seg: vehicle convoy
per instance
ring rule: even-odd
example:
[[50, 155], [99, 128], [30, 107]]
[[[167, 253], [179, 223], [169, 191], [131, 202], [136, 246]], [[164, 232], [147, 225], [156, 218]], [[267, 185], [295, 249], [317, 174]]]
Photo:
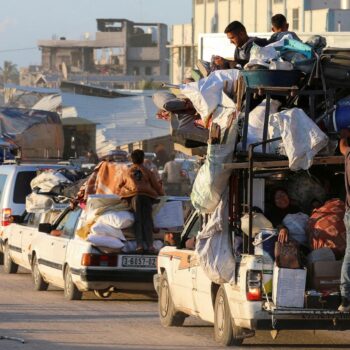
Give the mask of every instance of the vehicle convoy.
[[[194, 182], [191, 199], [196, 211], [186, 223], [179, 245], [163, 247], [158, 256], [154, 284], [159, 296], [159, 315], [162, 326], [181, 326], [189, 315], [213, 323], [215, 340], [222, 345], [240, 345], [245, 338], [253, 337], [258, 330], [270, 330], [275, 337], [280, 330], [301, 329], [345, 330], [350, 328], [350, 314], [341, 299], [340, 284], [341, 269], [346, 247], [346, 230], [343, 220], [345, 211], [344, 158], [337, 150], [340, 129], [349, 127], [350, 83], [343, 77], [349, 66], [340, 64], [340, 54], [349, 53], [349, 49], [321, 48], [316, 56], [311, 46], [291, 39], [282, 39], [268, 54], [263, 47], [254, 46], [254, 59], [239, 69], [216, 69], [215, 65], [201, 65], [208, 76], [196, 83], [179, 85], [179, 89], [198, 113], [192, 120], [210, 126], [207, 154]], [[179, 123], [189, 110], [180, 113], [171, 109], [175, 102], [184, 103], [178, 96], [171, 95], [172, 105], [164, 110], [175, 114]], [[270, 68], [277, 62], [289, 66], [288, 70]], [[305, 59], [298, 62], [289, 59], [297, 56]]]

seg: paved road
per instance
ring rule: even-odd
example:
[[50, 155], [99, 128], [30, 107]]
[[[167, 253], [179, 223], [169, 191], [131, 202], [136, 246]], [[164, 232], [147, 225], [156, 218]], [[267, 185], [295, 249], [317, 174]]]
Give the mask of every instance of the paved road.
[[[32, 290], [31, 277], [28, 273], [21, 272], [15, 275], [4, 275], [0, 268], [0, 336], [11, 336], [24, 338], [26, 343], [22, 344], [18, 342], [6, 340], [0, 340], [0, 350], [49, 350], [54, 349], [61, 350], [65, 349], [76, 350], [87, 349], [91, 350], [120, 349], [218, 349], [213, 339], [213, 330], [211, 326], [192, 318], [187, 319], [184, 327], [164, 329], [160, 326], [157, 313], [157, 303], [149, 298], [140, 296], [114, 294], [110, 300], [99, 300], [93, 294], [87, 293], [82, 301], [69, 302], [64, 300], [62, 291], [52, 288], [45, 292], [36, 292]], [[333, 333], [327, 332], [317, 332], [314, 336], [313, 332], [282, 332], [277, 340], [273, 341], [268, 332], [259, 332], [255, 338], [247, 340], [243, 349], [341, 349], [350, 349], [350, 332]]]

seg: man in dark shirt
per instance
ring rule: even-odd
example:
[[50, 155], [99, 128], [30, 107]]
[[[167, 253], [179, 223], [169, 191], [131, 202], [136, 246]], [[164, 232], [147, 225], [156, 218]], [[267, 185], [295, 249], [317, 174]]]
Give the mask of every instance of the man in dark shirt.
[[220, 56], [214, 56], [213, 59], [212, 66], [213, 70], [221, 69], [238, 68], [237, 65], [241, 66], [242, 69], [245, 64], [249, 62], [251, 49], [254, 43], [262, 47], [268, 45], [268, 40], [266, 39], [255, 37], [249, 37], [247, 33], [246, 29], [243, 24], [238, 21], [233, 21], [228, 25], [224, 31], [231, 43], [233, 43], [236, 47], [234, 55], [234, 60], [227, 60]]
[[339, 147], [340, 151], [345, 157], [345, 178], [346, 200], [346, 210], [344, 218], [344, 221], [346, 229], [346, 248], [345, 255], [342, 266], [341, 275], [341, 282], [340, 289], [342, 298], [342, 302], [338, 310], [342, 312], [350, 312], [350, 147], [348, 143], [348, 139], [350, 136], [350, 130], [346, 129], [342, 129], [340, 134], [341, 138], [339, 143]]

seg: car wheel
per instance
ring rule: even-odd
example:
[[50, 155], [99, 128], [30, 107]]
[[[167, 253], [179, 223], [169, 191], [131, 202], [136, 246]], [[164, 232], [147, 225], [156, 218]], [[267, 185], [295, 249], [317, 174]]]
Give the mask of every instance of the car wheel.
[[82, 292], [78, 290], [78, 289], [74, 283], [73, 282], [71, 273], [69, 267], [67, 267], [65, 271], [64, 286], [64, 297], [68, 300], [80, 300], [82, 297]]
[[171, 295], [168, 281], [166, 271], [161, 276], [160, 280], [159, 293], [159, 309], [160, 321], [162, 325], [166, 327], [175, 326], [177, 327], [182, 326], [187, 315], [181, 312], [176, 311]]
[[8, 243], [6, 243], [4, 249], [4, 262], [3, 269], [6, 274], [13, 274], [17, 272], [18, 270], [18, 265], [12, 261], [9, 250], [9, 246]]
[[94, 292], [95, 296], [102, 299], [106, 299], [110, 297], [112, 294], [112, 290], [109, 289], [111, 288], [106, 288], [108, 289], [98, 290], [94, 290]]
[[234, 325], [229, 308], [227, 297], [223, 285], [218, 290], [215, 301], [214, 318], [214, 330], [215, 340], [222, 345], [227, 346], [233, 345], [240, 346], [243, 342], [243, 338], [237, 338], [235, 335], [239, 333], [239, 328]]
[[36, 256], [35, 256], [33, 260], [32, 267], [32, 276], [34, 285], [34, 289], [38, 291], [45, 291], [47, 290], [49, 285], [43, 278], [39, 270], [38, 262]]

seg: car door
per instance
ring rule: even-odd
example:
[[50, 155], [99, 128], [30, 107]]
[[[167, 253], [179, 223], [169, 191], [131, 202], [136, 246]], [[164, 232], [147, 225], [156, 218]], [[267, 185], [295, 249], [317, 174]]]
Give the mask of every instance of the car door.
[[[172, 291], [174, 303], [183, 309], [187, 309], [191, 313], [197, 313], [196, 307], [194, 302], [193, 293], [193, 280], [196, 276], [196, 270], [198, 266], [198, 257], [194, 249], [194, 240], [200, 229], [200, 220], [198, 215], [193, 215], [185, 229], [181, 239], [181, 247], [175, 251], [173, 256], [174, 264], [176, 260], [180, 261], [174, 265], [173, 272], [173, 281], [174, 287]], [[187, 244], [191, 241], [193, 241], [191, 244]]]
[[25, 219], [25, 225], [20, 225], [21, 235], [21, 265], [27, 269], [31, 269], [31, 255], [33, 238], [37, 233], [41, 214], [29, 213]]
[[68, 212], [66, 216], [58, 223], [56, 230], [61, 232], [61, 236], [55, 236], [51, 235], [48, 243], [48, 249], [50, 257], [50, 279], [52, 283], [60, 287], [64, 287], [64, 273], [63, 269], [65, 264], [66, 254], [67, 249], [69, 242], [74, 236], [74, 233], [81, 211], [80, 207], [76, 209]]

